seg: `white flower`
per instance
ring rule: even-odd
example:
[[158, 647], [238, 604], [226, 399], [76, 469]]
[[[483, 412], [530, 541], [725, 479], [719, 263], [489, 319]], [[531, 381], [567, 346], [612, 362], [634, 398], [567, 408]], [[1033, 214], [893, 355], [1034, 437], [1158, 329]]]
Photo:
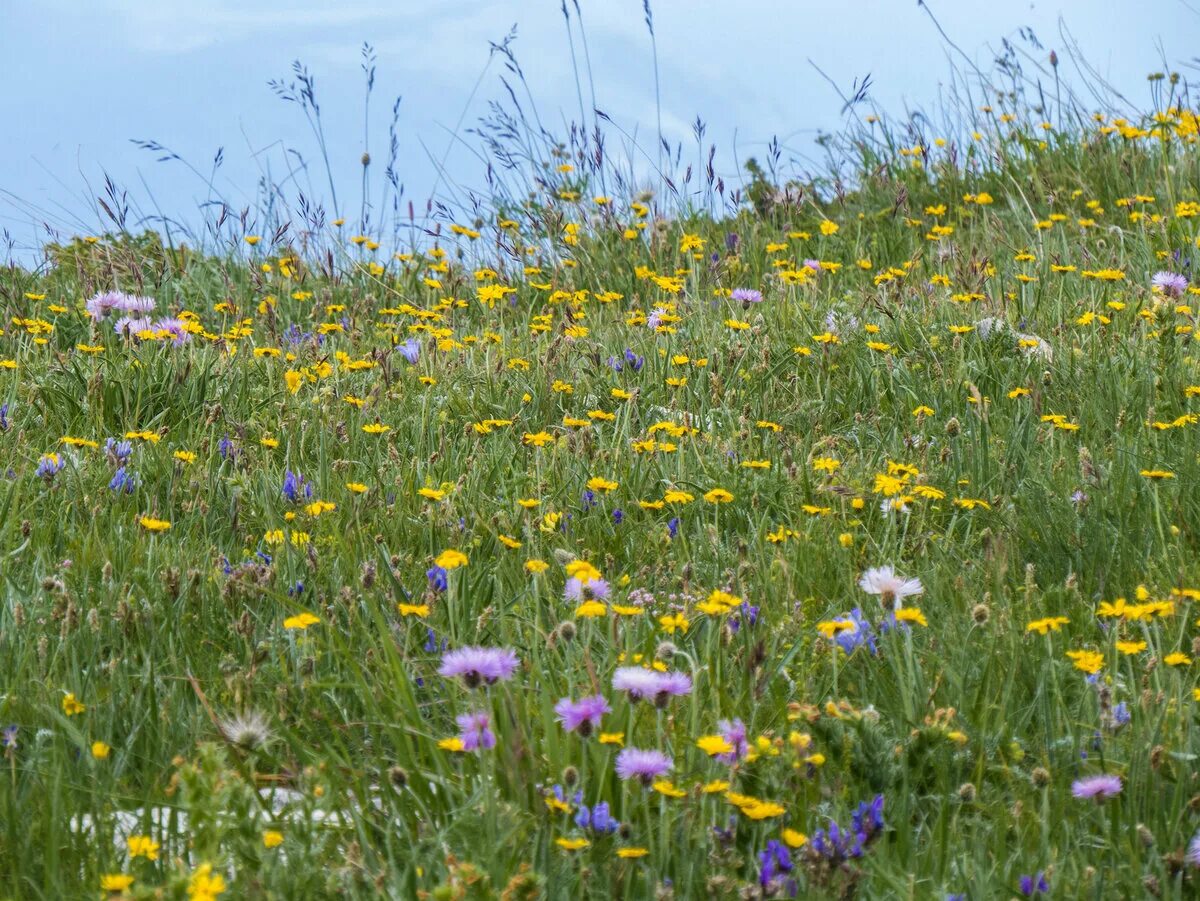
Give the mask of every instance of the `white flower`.
[[884, 606], [890, 609], [900, 609], [904, 598], [922, 594], [924, 589], [919, 579], [906, 579], [897, 575], [893, 567], [889, 565], [881, 567], [868, 569], [860, 578], [858, 584], [863, 591], [869, 594], [879, 595]]

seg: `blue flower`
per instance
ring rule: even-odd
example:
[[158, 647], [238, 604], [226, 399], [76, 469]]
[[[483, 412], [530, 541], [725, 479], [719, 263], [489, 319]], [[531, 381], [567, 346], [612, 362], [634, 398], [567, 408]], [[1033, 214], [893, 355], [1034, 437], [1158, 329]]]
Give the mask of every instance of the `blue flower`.
[[431, 588], [439, 592], [443, 592], [447, 590], [448, 584], [448, 577], [447, 570], [435, 564], [426, 573]]

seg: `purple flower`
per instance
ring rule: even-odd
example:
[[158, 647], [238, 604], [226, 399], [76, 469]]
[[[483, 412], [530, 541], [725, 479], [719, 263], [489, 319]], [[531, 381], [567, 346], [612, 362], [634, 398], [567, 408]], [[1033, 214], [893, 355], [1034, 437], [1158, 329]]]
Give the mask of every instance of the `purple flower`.
[[153, 321], [148, 318], [131, 316], [126, 315], [118, 319], [114, 324], [114, 332], [125, 337], [133, 337], [144, 331], [152, 331], [154, 327]]
[[85, 307], [95, 322], [105, 318], [110, 311], [117, 311], [129, 314], [136, 313], [144, 314], [153, 311], [155, 307], [155, 299], [130, 295], [115, 291], [96, 293], [85, 302]]
[[417, 364], [420, 352], [420, 344], [417, 338], [408, 338], [404, 344], [399, 346], [399, 349], [404, 358], [411, 364]]
[[578, 577], [571, 577], [564, 585], [564, 599], [577, 602], [588, 599], [604, 600], [610, 595], [610, 585], [605, 579], [591, 579], [585, 585]]
[[677, 536], [680, 523], [679, 517], [672, 517], [668, 523], [668, 530], [669, 536], [672, 540]]
[[136, 474], [127, 472], [126, 466], [120, 466], [117, 470], [109, 484], [109, 488], [118, 493], [132, 494], [139, 482], [139, 480]]
[[60, 457], [57, 453], [50, 453], [42, 455], [35, 473], [38, 477], [49, 481], [66, 466], [66, 461]]
[[814, 259], [806, 259], [804, 262], [804, 266], [809, 269], [819, 272], [822, 268], [820, 260]]
[[8, 431], [10, 424], [8, 417], [9, 403], [0, 404], [0, 431]]
[[623, 522], [624, 514], [621, 509], [617, 508], [612, 511], [612, 518], [615, 525], [619, 525]]
[[668, 314], [668, 310], [661, 307], [656, 307], [651, 313], [647, 319], [647, 327], [651, 329], [656, 329], [661, 325], [662, 317]]
[[15, 750], [17, 746], [17, 735], [20, 728], [14, 724], [6, 727], [0, 731], [0, 744], [6, 750]]
[[127, 461], [131, 456], [133, 452], [133, 447], [131, 441], [127, 440], [118, 440], [109, 436], [105, 443], [105, 452], [110, 461], [114, 465], [120, 465]]
[[448, 585], [448, 575], [445, 569], [435, 564], [426, 573], [431, 588], [439, 592], [446, 592]]
[[285, 475], [281, 490], [282, 494], [290, 501], [294, 503], [298, 501], [300, 497], [311, 498], [313, 493], [312, 487], [300, 473], [289, 470], [285, 470]]
[[852, 622], [854, 628], [844, 629], [836, 634], [834, 640], [848, 656], [860, 647], [866, 645], [873, 656], [877, 653], [876, 637], [869, 623], [865, 618], [860, 608], [854, 607], [849, 614], [841, 616], [840, 620]]
[[671, 759], [658, 750], [646, 750], [630, 747], [621, 751], [617, 757], [616, 766], [617, 773], [621, 779], [639, 778], [644, 785], [650, 785], [652, 781], [670, 771], [673, 765]]
[[740, 302], [747, 308], [751, 304], [759, 303], [763, 301], [763, 296], [760, 290], [745, 288], [737, 288], [732, 291], [730, 296], [733, 301]]
[[445, 653], [437, 674], [447, 678], [462, 677], [468, 688], [475, 688], [484, 683], [490, 684], [511, 678], [518, 662], [516, 655], [512, 650], [501, 648], [467, 647]]
[[[760, 865], [759, 883], [764, 889], [768, 889], [780, 878], [781, 874], [788, 873], [793, 869], [793, 865], [790, 854], [786, 846], [776, 840], [769, 840], [765, 849], [758, 854]], [[796, 893], [796, 886], [793, 880], [787, 880], [787, 893], [794, 897]], [[771, 895], [776, 892], [772, 888]]]
[[190, 334], [185, 330], [183, 321], [177, 318], [170, 317], [157, 320], [154, 324], [154, 329], [160, 332], [164, 331], [169, 332], [172, 336], [172, 342], [176, 347], [186, 343], [190, 340]]
[[641, 370], [644, 364], [644, 357], [636, 354], [630, 349], [627, 348], [624, 353], [625, 362], [636, 372]]
[[[1186, 854], [1186, 859], [1188, 863], [1195, 867], [1200, 867], [1200, 831], [1190, 841]], [[14, 735], [16, 727], [9, 727], [14, 730]]]
[[1159, 271], [1151, 279], [1152, 288], [1157, 289], [1167, 297], [1178, 298], [1188, 289], [1189, 281], [1186, 276], [1168, 271]]
[[610, 834], [620, 828], [620, 823], [611, 816], [608, 802], [598, 802], [591, 810], [586, 805], [581, 805], [574, 821], [578, 827], [585, 830], [589, 828], [598, 833], [605, 834]]
[[733, 746], [733, 751], [717, 755], [717, 759], [728, 764], [733, 764], [746, 755], [748, 751], [747, 731], [745, 725], [741, 719], [721, 720], [718, 724], [718, 732], [727, 742]]
[[486, 712], [478, 711], [472, 713], [464, 714], [457, 717], [456, 721], [460, 729], [460, 739], [463, 744], [463, 751], [475, 751], [481, 749], [489, 750], [495, 746], [496, 740], [495, 736], [490, 729], [490, 715]]
[[581, 737], [588, 737], [600, 724], [603, 714], [611, 712], [609, 704], [602, 695], [598, 694], [573, 701], [569, 698], [563, 698], [556, 705], [554, 710], [560, 723], [567, 732], [578, 731]]
[[1042, 872], [1039, 871], [1036, 875], [1022, 875], [1019, 880], [1019, 886], [1021, 893], [1027, 897], [1032, 897], [1042, 894], [1049, 893], [1050, 889], [1049, 885]]
[[1122, 782], [1120, 777], [1115, 775], [1101, 774], [1080, 779], [1073, 782], [1072, 787], [1072, 795], [1077, 799], [1090, 799], [1100, 803], [1118, 795], [1122, 789]]
[[612, 685], [615, 690], [627, 692], [632, 700], [653, 699], [658, 706], [665, 706], [671, 697], [690, 694], [692, 687], [691, 678], [686, 673], [674, 672], [660, 672], [635, 666], [618, 668], [613, 675]]

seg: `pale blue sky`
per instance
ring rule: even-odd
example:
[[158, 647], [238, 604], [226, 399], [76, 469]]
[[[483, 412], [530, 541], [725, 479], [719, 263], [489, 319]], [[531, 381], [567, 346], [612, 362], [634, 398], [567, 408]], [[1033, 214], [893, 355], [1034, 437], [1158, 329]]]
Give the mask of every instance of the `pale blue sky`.
[[[246, 202], [259, 175], [254, 154], [281, 138], [311, 156], [314, 148], [297, 109], [274, 98], [266, 83], [300, 58], [315, 72], [344, 204], [357, 196], [358, 159], [362, 151], [360, 45], [369, 39], [379, 54], [371, 153], [382, 165], [390, 101], [401, 94], [401, 173], [408, 197], [422, 203], [436, 181], [429, 154], [440, 158], [488, 55], [487, 46], [517, 24], [515, 47], [545, 117], [556, 123], [579, 112], [559, 0], [365, 0], [345, 7], [322, 0], [0, 0], [0, 222], [22, 246], [39, 243], [42, 218], [68, 233], [102, 230], [88, 204], [107, 170], [137, 198], [149, 188], [164, 209], [186, 217], [206, 195], [203, 183], [177, 164], [158, 164], [128, 139], [153, 137], [205, 169], [219, 145], [226, 148], [220, 188], [235, 202]], [[742, 159], [777, 134], [798, 152], [808, 152], [816, 128], [837, 128], [840, 100], [806, 61], [813, 60], [842, 87], [871, 72], [876, 102], [894, 111], [934, 102], [950, 71], [945, 46], [916, 0], [844, 0], [840, 2], [737, 0], [658, 0], [652, 4], [659, 43], [665, 134], [690, 140], [690, 122], [699, 114], [730, 169], [735, 132]], [[930, 5], [955, 43], [983, 65], [1020, 26], [1031, 26], [1045, 47], [1063, 52], [1060, 16], [1096, 69], [1138, 104], [1148, 102], [1145, 74], [1167, 61], [1176, 67], [1197, 54], [1200, 24], [1198, 0], [1036, 0], [930, 0]], [[654, 128], [653, 69], [640, 0], [579, 0], [588, 32], [598, 105], [624, 128], [649, 138]], [[470, 124], [502, 90], [494, 67], [466, 118]], [[479, 171], [461, 147], [450, 152], [448, 168], [470, 183]]]

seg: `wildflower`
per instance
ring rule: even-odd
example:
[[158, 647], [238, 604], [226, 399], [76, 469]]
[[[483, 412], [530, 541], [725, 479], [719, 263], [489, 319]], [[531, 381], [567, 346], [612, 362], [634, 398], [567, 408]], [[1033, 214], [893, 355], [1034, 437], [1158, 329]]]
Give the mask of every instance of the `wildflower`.
[[106, 874], [101, 877], [100, 888], [104, 891], [112, 893], [122, 893], [127, 891], [133, 884], [135, 879], [132, 875], [122, 874]]
[[567, 580], [564, 587], [564, 596], [566, 600], [577, 602], [585, 600], [598, 599], [603, 600], [609, 596], [610, 588], [608, 582], [601, 578], [590, 579], [586, 581], [574, 576]]
[[435, 559], [434, 564], [444, 570], [449, 570], [468, 565], [468, 561], [467, 555], [455, 549], [448, 549], [441, 552]]
[[447, 570], [439, 565], [435, 564], [427, 570], [426, 574], [431, 588], [438, 592], [443, 592], [447, 590], [448, 584], [448, 577]]
[[788, 848], [777, 840], [772, 839], [768, 841], [765, 849], [758, 854], [760, 867], [759, 882], [765, 892], [769, 895], [773, 895], [780, 891], [785, 891], [788, 895], [795, 896], [797, 888], [795, 880], [783, 875], [792, 872], [793, 864]]
[[227, 742], [244, 751], [254, 751], [271, 743], [273, 737], [269, 727], [263, 716], [254, 710], [250, 712], [218, 721], [217, 728]]
[[1072, 795], [1077, 799], [1090, 799], [1099, 803], [1114, 797], [1122, 791], [1122, 782], [1120, 776], [1104, 774], [1082, 778], [1072, 783]]
[[61, 705], [64, 715], [69, 717], [82, 714], [87, 710], [86, 705], [78, 701], [74, 693], [65, 693], [61, 701]]
[[599, 802], [591, 808], [581, 805], [574, 819], [575, 823], [580, 829], [593, 831], [600, 834], [610, 834], [617, 831], [620, 827], [620, 823], [611, 816], [610, 808], [607, 802]]
[[153, 861], [157, 860], [160, 847], [159, 843], [146, 836], [132, 835], [126, 840], [130, 858], [144, 857], [148, 860]]
[[43, 455], [39, 458], [39, 463], [35, 471], [36, 476], [45, 480], [48, 482], [52, 481], [54, 476], [66, 466], [66, 462], [56, 453], [51, 452]]
[[644, 786], [649, 786], [654, 780], [670, 771], [673, 767], [672, 762], [665, 754], [656, 750], [646, 750], [630, 747], [622, 750], [618, 755], [616, 763], [617, 774], [622, 779], [640, 779]]
[[283, 627], [288, 630], [296, 630], [305, 631], [310, 626], [320, 622], [320, 618], [308, 612], [301, 612], [303, 613], [286, 618], [283, 623]]
[[1161, 271], [1154, 274], [1151, 280], [1152, 289], [1170, 298], [1179, 298], [1186, 292], [1190, 280], [1184, 275], [1165, 271]]
[[1022, 875], [1019, 879], [1019, 888], [1022, 894], [1027, 897], [1035, 897], [1042, 894], [1048, 894], [1050, 890], [1049, 885], [1043, 873], [1040, 871], [1034, 875]]
[[692, 690], [692, 678], [685, 673], [673, 672], [663, 672], [635, 666], [618, 668], [613, 675], [612, 686], [615, 690], [627, 692], [633, 701], [654, 699], [658, 706], [664, 706], [670, 697], [688, 695]]
[[921, 595], [924, 589], [919, 579], [906, 579], [897, 575], [893, 567], [889, 565], [882, 567], [869, 569], [859, 578], [859, 587], [868, 594], [878, 595], [885, 608], [890, 610], [899, 609], [905, 597]]
[[111, 751], [111, 747], [103, 741], [95, 741], [91, 746], [90, 750], [94, 759], [101, 760], [107, 759], [110, 755]]
[[734, 288], [730, 295], [731, 300], [741, 303], [747, 308], [752, 304], [762, 303], [763, 299], [763, 295], [759, 290], [747, 288]]
[[218, 895], [225, 891], [226, 885], [224, 878], [219, 874], [213, 874], [213, 868], [211, 864], [203, 863], [190, 876], [187, 889], [189, 901], [215, 901]]
[[1069, 623], [1069, 619], [1066, 617], [1049, 617], [1036, 620], [1029, 622], [1026, 626], [1025, 632], [1036, 632], [1040, 635], [1045, 635], [1050, 631], [1059, 631], [1062, 625]]
[[284, 837], [281, 832], [274, 830], [265, 830], [262, 834], [262, 841], [264, 848], [269, 849], [277, 847], [283, 843]]
[[603, 695], [597, 695], [582, 698], [578, 701], [573, 701], [568, 698], [561, 699], [554, 708], [558, 720], [567, 732], [576, 731], [585, 738], [591, 735], [594, 728], [599, 727], [603, 715], [612, 711]]
[[496, 738], [490, 728], [490, 715], [483, 711], [478, 711], [461, 715], [455, 719], [460, 729], [461, 748], [465, 751], [473, 751], [481, 749], [490, 750], [495, 746]]
[[467, 647], [446, 653], [438, 670], [438, 674], [446, 678], [461, 677], [468, 688], [475, 688], [485, 683], [489, 685], [511, 678], [518, 662], [516, 655], [512, 650], [501, 648]]

